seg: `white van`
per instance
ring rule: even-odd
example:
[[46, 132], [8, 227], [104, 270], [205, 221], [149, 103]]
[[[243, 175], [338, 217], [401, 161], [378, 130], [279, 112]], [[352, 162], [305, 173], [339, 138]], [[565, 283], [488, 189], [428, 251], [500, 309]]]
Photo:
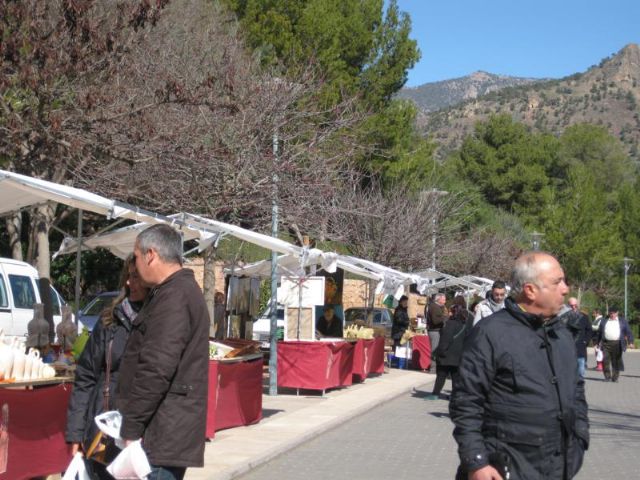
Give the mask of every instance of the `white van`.
[[[7, 258], [0, 258], [0, 327], [7, 336], [27, 336], [27, 325], [33, 318], [33, 303], [41, 303], [37, 270], [27, 263]], [[54, 324], [57, 325], [61, 320], [61, 306], [67, 304], [59, 293], [51, 286], [51, 294]]]

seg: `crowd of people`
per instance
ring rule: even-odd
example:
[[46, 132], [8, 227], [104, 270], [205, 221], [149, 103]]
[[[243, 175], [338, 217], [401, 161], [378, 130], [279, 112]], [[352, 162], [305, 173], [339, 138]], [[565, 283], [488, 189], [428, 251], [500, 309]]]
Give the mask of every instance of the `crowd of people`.
[[[448, 308], [445, 294], [439, 293], [430, 298], [425, 314], [428, 334], [431, 341], [436, 380], [429, 400], [449, 399], [450, 417], [454, 424], [454, 437], [459, 447], [460, 464], [456, 479], [497, 480], [505, 478], [539, 478], [570, 479], [578, 472], [589, 443], [589, 429], [584, 383], [588, 348], [592, 343], [603, 359], [593, 368], [602, 369], [605, 381], [617, 382], [624, 368], [623, 353], [634, 342], [631, 329], [616, 307], [610, 306], [605, 316], [595, 309], [591, 322], [575, 297], [565, 298], [569, 291], [561, 264], [552, 256], [542, 252], [529, 252], [516, 260], [508, 288], [505, 281], [495, 281], [485, 299], [468, 306], [463, 296], [455, 297]], [[441, 391], [448, 377], [452, 379], [451, 397], [442, 396]]]

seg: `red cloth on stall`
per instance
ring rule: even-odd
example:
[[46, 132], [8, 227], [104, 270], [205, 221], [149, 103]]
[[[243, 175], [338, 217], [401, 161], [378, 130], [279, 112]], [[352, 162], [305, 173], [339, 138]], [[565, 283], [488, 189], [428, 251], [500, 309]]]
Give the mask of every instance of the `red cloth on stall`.
[[228, 428], [253, 424], [259, 422], [262, 418], [262, 383], [263, 361], [262, 358], [251, 361], [234, 363], [218, 363], [218, 376], [219, 382], [217, 404], [215, 418], [215, 427], [216, 431]]
[[64, 439], [67, 407], [72, 388], [70, 384], [37, 388], [32, 390], [13, 390], [0, 388], [0, 408], [7, 403], [9, 408], [8, 431], [9, 435], [7, 472], [0, 474], [1, 480], [20, 480], [62, 472], [71, 460], [70, 450]]
[[262, 418], [262, 358], [246, 362], [227, 363], [215, 361], [209, 361], [209, 392], [206, 425], [206, 438], [213, 438], [216, 431], [228, 428], [253, 424], [259, 422]]
[[384, 337], [378, 337], [374, 339], [368, 340], [359, 339], [354, 345], [353, 362], [353, 369], [354, 381], [362, 382], [371, 373], [384, 373]]
[[416, 335], [411, 339], [412, 343], [412, 367], [418, 369], [425, 370], [431, 367], [431, 346], [429, 337], [426, 335]]
[[317, 390], [324, 390], [352, 384], [353, 356], [354, 348], [349, 342], [322, 342], [287, 341], [278, 343], [278, 387], [284, 387]]
[[369, 355], [371, 362], [369, 373], [381, 374], [384, 373], [385, 349], [385, 337], [377, 337], [370, 346], [371, 352]]

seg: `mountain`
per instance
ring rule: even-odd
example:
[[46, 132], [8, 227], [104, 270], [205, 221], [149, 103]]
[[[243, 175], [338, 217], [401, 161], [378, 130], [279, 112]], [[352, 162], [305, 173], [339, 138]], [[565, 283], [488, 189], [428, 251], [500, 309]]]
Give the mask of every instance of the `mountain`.
[[398, 92], [397, 97], [412, 100], [423, 114], [455, 105], [466, 100], [473, 99], [479, 96], [508, 87], [533, 83], [539, 79], [513, 77], [493, 74], [482, 71], [477, 71], [467, 76], [453, 79], [423, 84], [417, 87], [407, 87]]
[[638, 160], [640, 137], [640, 47], [636, 44], [629, 44], [616, 54], [603, 60], [583, 73], [578, 73], [562, 79], [544, 81], [504, 88], [438, 111], [427, 113], [419, 118], [419, 124], [426, 134], [432, 136], [440, 145], [440, 156], [460, 145], [464, 137], [473, 132], [475, 122], [486, 120], [489, 115], [497, 113], [508, 113], [517, 121], [525, 123], [538, 131], [546, 131], [559, 134], [568, 126], [577, 123], [592, 123], [606, 126], [610, 133], [620, 138], [633, 158]]

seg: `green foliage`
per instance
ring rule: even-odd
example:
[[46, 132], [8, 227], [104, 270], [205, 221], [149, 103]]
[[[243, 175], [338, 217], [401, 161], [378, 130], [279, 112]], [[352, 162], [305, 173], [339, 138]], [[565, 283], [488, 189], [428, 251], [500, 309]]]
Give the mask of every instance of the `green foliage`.
[[523, 125], [516, 123], [507, 115], [491, 116], [487, 123], [477, 123], [474, 135], [466, 138], [461, 148], [450, 160], [451, 167], [459, 172], [463, 178], [478, 188], [490, 204], [521, 216], [525, 222], [534, 225], [538, 223], [553, 197], [553, 182], [549, 175], [557, 163], [557, 140], [550, 135], [529, 133]]
[[556, 200], [550, 208], [550, 213], [544, 225], [545, 241], [546, 248], [558, 256], [571, 283], [580, 285], [584, 288], [598, 286], [603, 279], [603, 272], [615, 271], [623, 255], [623, 248], [619, 232], [620, 217], [615, 206], [610, 205], [607, 200], [608, 191], [600, 187], [594, 171], [585, 165], [576, 165], [569, 170], [565, 188], [558, 192]]
[[376, 114], [370, 116], [363, 124], [360, 131], [365, 143], [375, 146], [374, 153], [362, 160], [363, 166], [372, 173], [380, 175], [389, 184], [400, 182], [409, 185], [411, 189], [420, 189], [433, 175], [435, 166], [434, 153], [436, 145], [418, 133], [414, 128], [417, 110], [413, 103], [405, 100], [394, 100], [383, 110]]
[[317, 62], [326, 79], [325, 95], [328, 102], [337, 102], [345, 92], [350, 95], [360, 92], [371, 106], [383, 105], [406, 83], [407, 72], [419, 58], [417, 43], [409, 38], [411, 23], [408, 15], [399, 11], [395, 0], [389, 2], [385, 14], [382, 0], [226, 0], [226, 4], [236, 13], [246, 34], [249, 45], [259, 53], [265, 65], [281, 64], [286, 72], [293, 73], [305, 68], [312, 61]]

